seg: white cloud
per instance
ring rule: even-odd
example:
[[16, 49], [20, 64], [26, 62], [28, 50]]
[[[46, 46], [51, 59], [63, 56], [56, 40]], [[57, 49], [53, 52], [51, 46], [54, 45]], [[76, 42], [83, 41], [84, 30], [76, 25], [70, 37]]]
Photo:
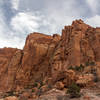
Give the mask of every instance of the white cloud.
[[91, 7], [93, 6], [93, 4], [97, 1], [95, 0], [86, 0]]
[[97, 11], [98, 0], [86, 0], [88, 4], [94, 13], [98, 12]]
[[8, 47], [23, 48], [27, 34], [31, 33], [32, 32], [37, 31], [39, 26], [37, 21], [41, 20], [40, 19], [34, 15], [30, 13], [26, 13], [22, 12], [19, 13], [11, 19], [11, 23], [10, 21], [9, 26], [7, 24], [5, 20], [5, 15], [4, 17], [3, 11], [4, 10], [0, 9], [0, 48], [5, 47], [5, 46]]
[[25, 41], [26, 40], [22, 40], [22, 42], [18, 37], [14, 37], [9, 39], [0, 37], [0, 48], [5, 47], [9, 47], [18, 48], [22, 49], [24, 45]]
[[19, 4], [19, 0], [12, 0], [12, 8], [15, 8], [13, 9], [18, 10]]
[[[62, 28], [66, 25], [70, 25], [72, 22], [74, 20], [78, 18], [79, 18], [80, 14], [80, 11], [82, 14], [82, 10], [78, 9], [76, 5], [76, 1], [74, 0], [69, 0], [71, 1], [65, 0], [62, 1], [62, 2], [59, 0], [51, 0], [49, 1], [45, 0], [45, 3], [46, 9], [44, 10], [45, 14], [42, 22], [41, 23], [42, 29], [40, 30], [39, 31], [50, 34], [59, 33], [61, 34]], [[44, 25], [45, 29], [43, 27]]]
[[[43, 27], [41, 31], [47, 34], [54, 34], [55, 33], [61, 34], [61, 32], [63, 28], [65, 25], [71, 25], [72, 23], [72, 21], [76, 19], [76, 17], [71, 17], [71, 16], [63, 16], [63, 15], [59, 15], [60, 13], [59, 14], [54, 14], [50, 16], [47, 18], [47, 16], [45, 16], [46, 17], [45, 20], [41, 24], [43, 24], [41, 26], [43, 25], [43, 26], [46, 26], [46, 28], [44, 29]], [[47, 19], [46, 19], [47, 18]]]
[[[5, 17], [3, 13], [3, 11], [4, 10], [0, 9], [0, 37], [2, 37], [3, 38], [7, 36], [10, 31], [5, 21]], [[1, 4], [2, 4], [2, 3], [1, 2]]]
[[18, 13], [15, 17], [12, 18], [11, 22], [11, 26], [13, 31], [19, 33], [17, 34], [21, 34], [25, 35], [27, 32], [27, 34], [31, 32], [37, 31], [37, 30], [39, 26], [37, 22], [39, 19], [39, 18], [35, 16], [30, 13], [27, 13], [22, 12]]
[[94, 27], [100, 27], [100, 16], [98, 15], [96, 15], [92, 17], [87, 19], [86, 20], [85, 22], [90, 25]]

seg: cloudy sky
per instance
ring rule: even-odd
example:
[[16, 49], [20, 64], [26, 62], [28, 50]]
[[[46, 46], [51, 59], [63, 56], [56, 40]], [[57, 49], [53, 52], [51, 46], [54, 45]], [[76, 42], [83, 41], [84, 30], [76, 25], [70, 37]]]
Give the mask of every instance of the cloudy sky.
[[90, 26], [99, 27], [100, 25], [100, 0], [0, 0], [0, 48], [5, 47], [12, 47], [23, 48], [25, 42], [26, 36], [30, 33], [35, 32], [39, 32], [51, 35], [54, 33], [58, 33], [61, 34], [61, 31], [64, 26], [65, 25], [69, 25], [71, 24], [73, 20], [82, 18], [81, 19], [83, 20], [88, 24], [92, 25]]

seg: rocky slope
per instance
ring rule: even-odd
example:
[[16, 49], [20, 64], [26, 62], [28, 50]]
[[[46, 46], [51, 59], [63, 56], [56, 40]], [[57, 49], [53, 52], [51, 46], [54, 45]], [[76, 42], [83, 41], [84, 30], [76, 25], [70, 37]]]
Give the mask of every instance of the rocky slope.
[[34, 91], [33, 96], [34, 94], [34, 98], [41, 95], [41, 90], [43, 94], [44, 93], [49, 90], [53, 88], [55, 88], [61, 90], [66, 91], [68, 87], [72, 82], [76, 82], [80, 87], [92, 86], [96, 83], [95, 82], [94, 80], [99, 81], [100, 79], [100, 28], [94, 28], [86, 24], [81, 20], [77, 20], [73, 22], [71, 26], [65, 26], [63, 30], [62, 31], [62, 35], [60, 36], [56, 34], [52, 36], [47, 35], [40, 33], [33, 33], [29, 34], [26, 40], [25, 46], [24, 46], [23, 50], [16, 49], [12, 48], [6, 48], [0, 49], [0, 91], [1, 93], [12, 92], [20, 92], [23, 94], [22, 92], [27, 90], [30, 91]]

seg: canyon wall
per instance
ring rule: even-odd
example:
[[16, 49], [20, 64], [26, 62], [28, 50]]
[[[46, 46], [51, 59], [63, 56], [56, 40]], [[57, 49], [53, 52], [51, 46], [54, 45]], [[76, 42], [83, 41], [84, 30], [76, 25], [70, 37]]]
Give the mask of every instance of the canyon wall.
[[75, 80], [75, 75], [74, 71], [70, 71], [67, 69], [71, 66], [80, 66], [82, 63], [85, 67], [85, 63], [90, 62], [95, 62], [95, 66], [97, 70], [97, 74], [99, 78], [100, 76], [100, 28], [94, 28], [86, 24], [81, 20], [75, 20], [77, 21], [73, 21], [72, 25], [69, 26], [65, 26], [63, 30], [62, 31], [62, 36], [55, 34], [52, 36], [47, 35], [40, 33], [32, 33], [27, 36], [25, 45], [23, 49], [23, 50], [11, 48], [6, 48], [0, 49], [0, 91], [4, 91], [19, 90], [24, 88], [28, 85], [32, 84], [35, 82], [41, 81], [45, 82], [50, 80], [51, 78], [51, 83], [49, 84], [53, 84], [57, 81], [62, 78], [65, 78], [69, 80]]

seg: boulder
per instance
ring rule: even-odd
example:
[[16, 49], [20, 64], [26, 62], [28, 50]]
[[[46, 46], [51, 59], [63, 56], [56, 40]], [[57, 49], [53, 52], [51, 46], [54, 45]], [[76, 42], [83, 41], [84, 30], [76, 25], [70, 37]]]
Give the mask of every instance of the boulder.
[[93, 78], [94, 80], [94, 76], [91, 74], [86, 74], [78, 76], [78, 80], [75, 82], [80, 86], [90, 86], [94, 85], [93, 82], [94, 84]]
[[64, 85], [63, 82], [58, 82], [55, 84], [55, 88], [59, 89], [60, 90], [64, 89]]
[[67, 98], [65, 92], [55, 89], [53, 89], [49, 91], [44, 94], [45, 95], [39, 96], [41, 97], [37, 100], [67, 100]]
[[7, 97], [3, 100], [18, 100], [18, 98], [14, 96], [10, 96], [8, 97]]

